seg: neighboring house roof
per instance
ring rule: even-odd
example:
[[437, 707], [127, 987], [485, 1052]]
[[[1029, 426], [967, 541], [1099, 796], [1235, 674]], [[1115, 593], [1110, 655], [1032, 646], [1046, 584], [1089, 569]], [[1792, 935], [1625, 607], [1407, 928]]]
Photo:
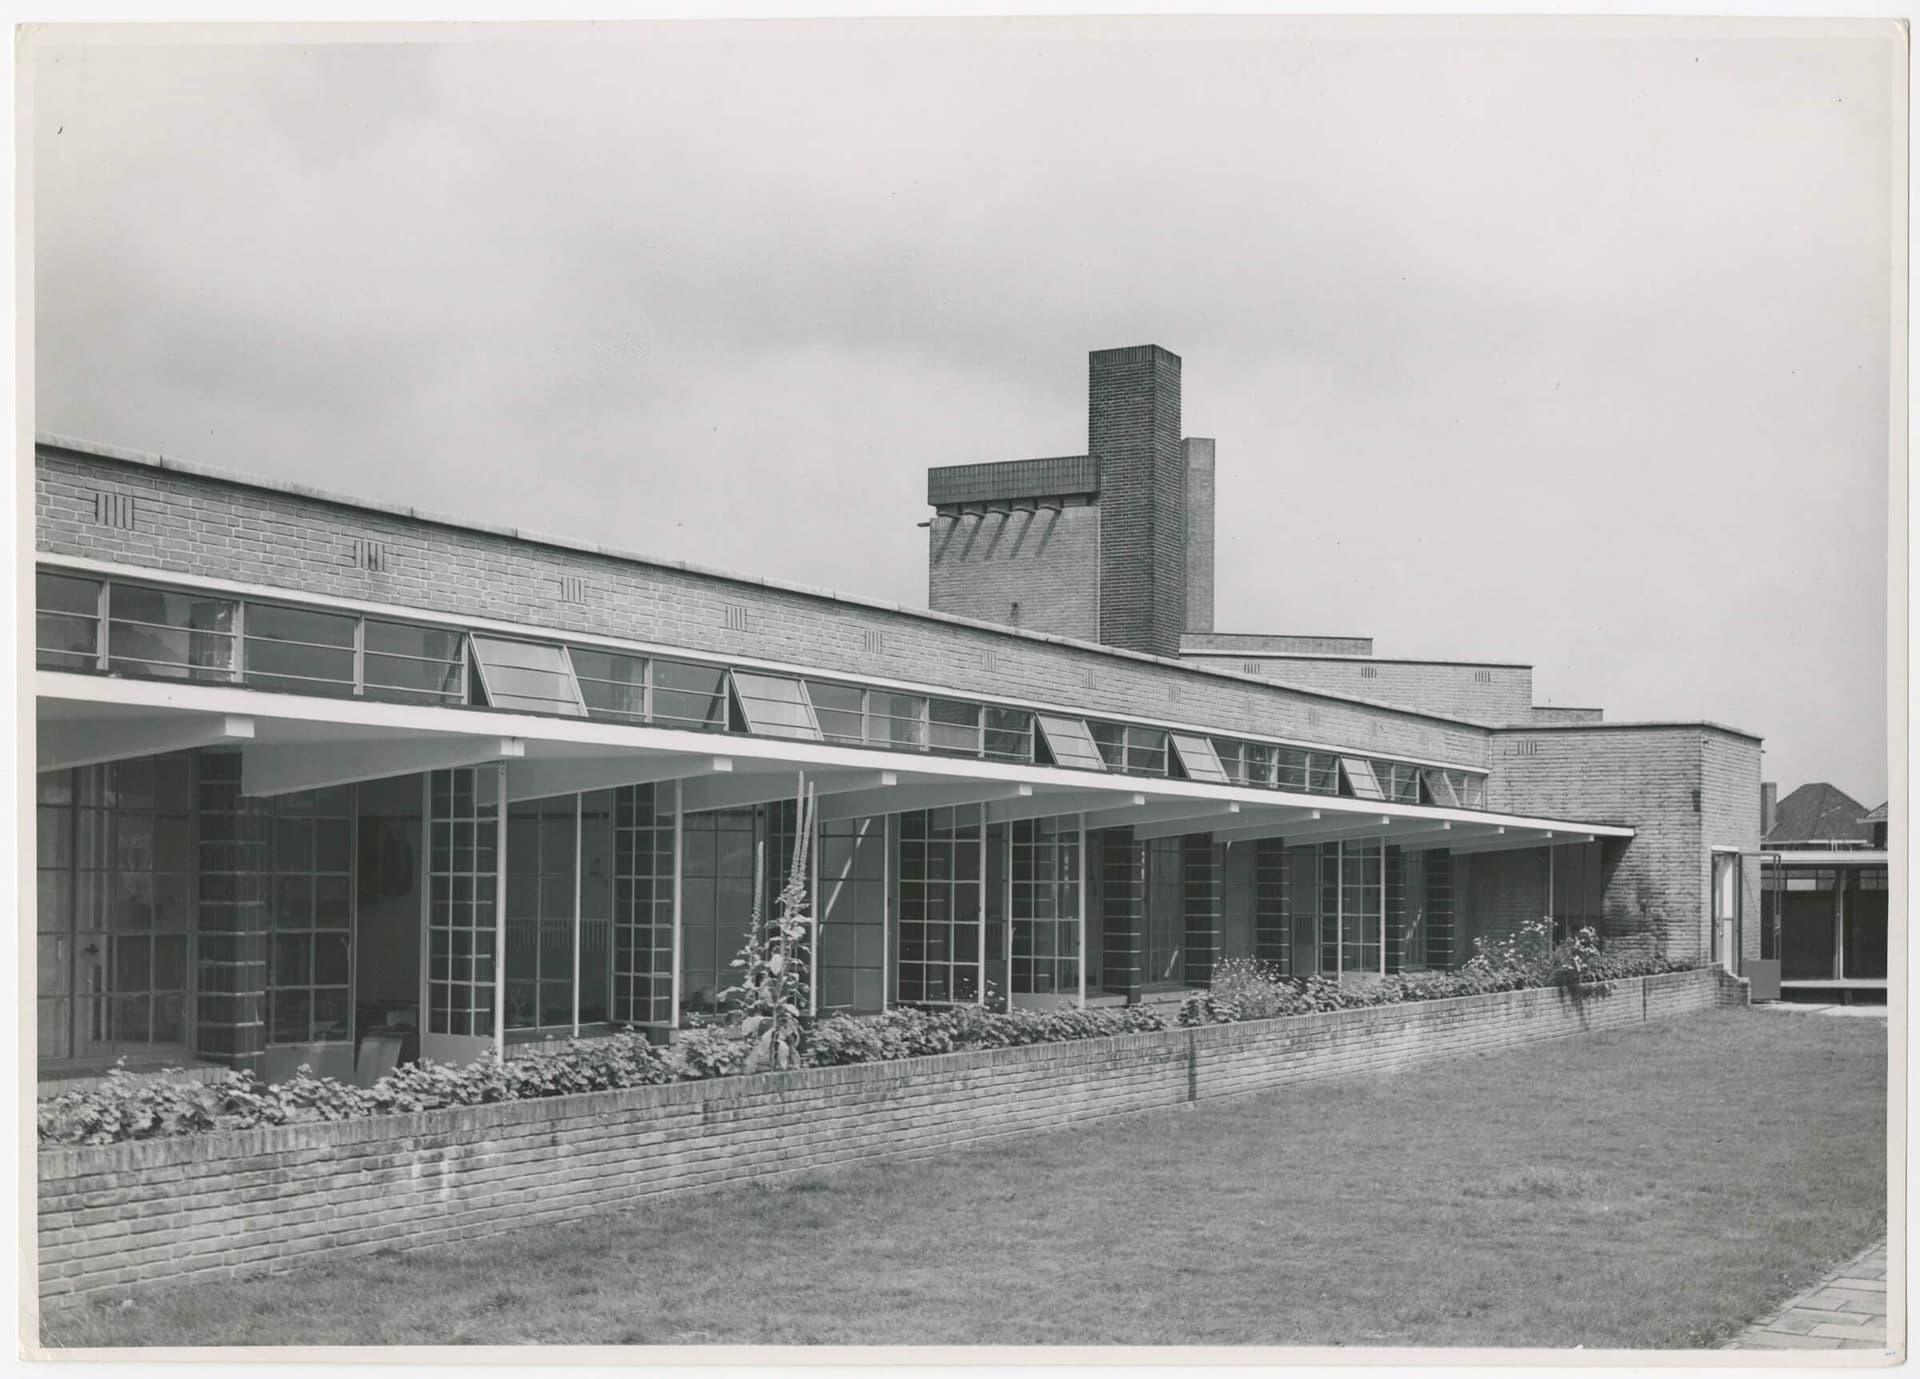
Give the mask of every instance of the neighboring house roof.
[[1884, 823], [1888, 821], [1888, 801], [1883, 803], [1861, 819], [1863, 823]]
[[1833, 785], [1823, 782], [1802, 785], [1777, 802], [1774, 825], [1763, 840], [1769, 847], [1792, 843], [1849, 841], [1870, 842], [1871, 836], [1863, 806]]

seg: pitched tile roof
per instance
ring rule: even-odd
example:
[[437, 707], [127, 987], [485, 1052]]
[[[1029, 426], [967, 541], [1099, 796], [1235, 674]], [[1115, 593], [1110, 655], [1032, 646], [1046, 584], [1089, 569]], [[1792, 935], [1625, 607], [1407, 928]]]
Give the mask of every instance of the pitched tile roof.
[[1864, 807], [1833, 785], [1823, 782], [1802, 785], [1777, 802], [1774, 826], [1763, 841], [1770, 846], [1801, 842], [1870, 841], [1871, 835]]

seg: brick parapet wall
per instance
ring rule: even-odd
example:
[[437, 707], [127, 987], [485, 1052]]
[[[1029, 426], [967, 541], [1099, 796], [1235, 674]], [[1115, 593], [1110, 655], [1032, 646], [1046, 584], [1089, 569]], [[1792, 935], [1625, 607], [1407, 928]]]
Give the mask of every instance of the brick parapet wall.
[[958, 516], [937, 514], [929, 526], [929, 605], [934, 611], [1087, 641], [1097, 640], [1099, 629], [1100, 508], [1095, 502], [1051, 508], [1006, 509]]
[[1381, 1070], [1745, 1003], [1745, 984], [1711, 969], [1622, 982], [1605, 996], [1523, 991], [1221, 1026], [714, 1080], [414, 1114], [45, 1151], [38, 1155], [40, 1297], [49, 1305], [164, 1283], [237, 1278], [380, 1249], [470, 1242], [513, 1226], [603, 1214], [648, 1197], [771, 1178], [833, 1165], [918, 1156], [1201, 1099], [1257, 1092], [1315, 1078]]
[[[1026, 698], [1122, 717], [1158, 717], [1227, 732], [1245, 732], [1484, 766], [1488, 736], [1480, 727], [1073, 645], [975, 627], [931, 615], [476, 529], [145, 463], [42, 447], [36, 461], [36, 549], [44, 554], [118, 563], [172, 575], [225, 579], [287, 591], [400, 606], [448, 618], [485, 617], [537, 629], [629, 639], [718, 656], [756, 657], [854, 677], [873, 676], [925, 681], [988, 697]], [[134, 498], [132, 530], [95, 522], [96, 493]], [[383, 544], [383, 569], [367, 570], [354, 561], [357, 539]], [[582, 581], [581, 602], [561, 598], [562, 577]]]
[[1181, 657], [1203, 667], [1259, 676], [1282, 683], [1340, 693], [1400, 707], [1500, 725], [1533, 721], [1531, 667], [1425, 661], [1403, 661], [1336, 655], [1223, 655], [1184, 650]]

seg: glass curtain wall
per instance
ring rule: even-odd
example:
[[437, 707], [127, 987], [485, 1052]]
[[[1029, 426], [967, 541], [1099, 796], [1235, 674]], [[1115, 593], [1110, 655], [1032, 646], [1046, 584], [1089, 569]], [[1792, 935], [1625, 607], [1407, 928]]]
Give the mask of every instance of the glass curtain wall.
[[1011, 949], [1010, 990], [1015, 995], [1078, 995], [1080, 979], [1081, 833], [1076, 821], [1057, 817], [1014, 822], [1010, 827], [1010, 903]]
[[900, 840], [898, 998], [903, 1002], [933, 1004], [973, 1003], [980, 998], [983, 930], [984, 843], [981, 806], [964, 806], [900, 814]]

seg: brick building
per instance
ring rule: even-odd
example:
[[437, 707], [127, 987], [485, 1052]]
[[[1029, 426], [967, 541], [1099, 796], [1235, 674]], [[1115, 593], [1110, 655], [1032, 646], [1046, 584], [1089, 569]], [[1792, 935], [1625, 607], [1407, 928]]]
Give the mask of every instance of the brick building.
[[929, 610], [903, 608], [278, 484], [52, 436], [36, 444], [39, 1045], [42, 1078], [84, 1075], [117, 1057], [361, 1075], [415, 1051], [446, 1060], [632, 1024], [664, 1033], [717, 1004], [752, 904], [756, 863], [770, 891], [794, 845], [796, 787], [820, 800], [812, 893], [819, 927], [812, 998], [820, 1011], [978, 1001], [987, 985], [1019, 1005], [1150, 1000], [1204, 984], [1222, 956], [1346, 978], [1459, 964], [1474, 942], [1539, 917], [1598, 927], [1610, 942], [1738, 963], [1754, 942], [1724, 860], [1757, 849], [1758, 738], [1709, 723], [1606, 723], [1596, 711], [1535, 709], [1527, 667], [1378, 660], [1368, 639], [1221, 634], [1212, 629], [1214, 442], [1180, 435], [1180, 359], [1152, 345], [1091, 356], [1088, 454], [932, 470]]

